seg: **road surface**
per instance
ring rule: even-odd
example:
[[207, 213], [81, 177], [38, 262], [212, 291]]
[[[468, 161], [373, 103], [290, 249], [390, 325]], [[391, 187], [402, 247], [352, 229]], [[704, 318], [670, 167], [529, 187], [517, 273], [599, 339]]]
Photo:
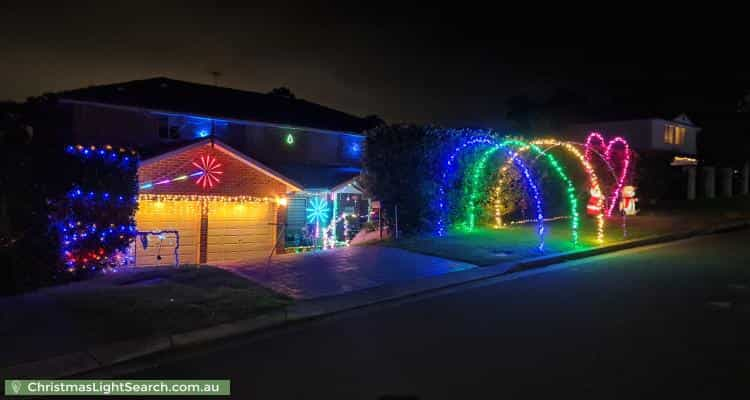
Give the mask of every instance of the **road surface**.
[[311, 398], [374, 399], [387, 395], [424, 399], [517, 398], [593, 398], [696, 397], [708, 399], [750, 398], [750, 230], [648, 247], [562, 264], [512, 280], [495, 282], [445, 294], [309, 323], [259, 338], [242, 338], [154, 361], [153, 367], [123, 376], [130, 378], [230, 378], [235, 397], [251, 399], [294, 399]]

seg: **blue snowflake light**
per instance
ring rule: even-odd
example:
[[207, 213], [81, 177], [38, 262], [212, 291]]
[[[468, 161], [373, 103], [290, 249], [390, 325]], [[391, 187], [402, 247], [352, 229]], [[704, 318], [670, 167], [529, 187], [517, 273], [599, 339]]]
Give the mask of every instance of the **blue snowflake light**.
[[307, 219], [309, 223], [318, 224], [325, 224], [328, 219], [329, 209], [327, 201], [319, 197], [315, 197], [311, 199], [311, 200], [307, 209]]

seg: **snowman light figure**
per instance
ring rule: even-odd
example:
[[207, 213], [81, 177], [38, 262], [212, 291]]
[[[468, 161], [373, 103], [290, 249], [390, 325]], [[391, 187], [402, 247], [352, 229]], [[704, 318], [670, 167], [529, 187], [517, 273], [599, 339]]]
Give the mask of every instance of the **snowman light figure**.
[[635, 197], [636, 193], [636, 188], [633, 186], [624, 186], [622, 189], [621, 194], [620, 209], [623, 214], [629, 216], [636, 215], [638, 211], [636, 208], [636, 202], [639, 200]]
[[594, 217], [600, 215], [602, 212], [603, 201], [602, 197], [602, 193], [598, 187], [594, 187], [589, 191], [591, 196], [588, 202], [587, 207], [587, 214]]

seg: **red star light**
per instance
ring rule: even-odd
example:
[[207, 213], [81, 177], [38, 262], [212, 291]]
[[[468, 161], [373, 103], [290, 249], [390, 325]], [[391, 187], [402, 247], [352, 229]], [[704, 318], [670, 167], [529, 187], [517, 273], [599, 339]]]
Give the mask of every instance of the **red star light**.
[[200, 160], [192, 162], [193, 165], [200, 169], [201, 174], [195, 183], [199, 185], [204, 189], [209, 189], [214, 187], [214, 185], [220, 182], [219, 176], [223, 174], [223, 171], [221, 170], [222, 164], [217, 162], [216, 158], [210, 155], [205, 156], [201, 156]]

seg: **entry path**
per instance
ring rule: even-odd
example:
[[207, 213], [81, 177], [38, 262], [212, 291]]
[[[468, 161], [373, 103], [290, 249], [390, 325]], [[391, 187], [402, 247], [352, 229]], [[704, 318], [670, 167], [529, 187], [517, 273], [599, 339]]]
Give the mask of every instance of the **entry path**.
[[297, 299], [308, 299], [341, 294], [391, 283], [409, 281], [424, 277], [476, 268], [476, 265], [411, 252], [395, 248], [372, 245], [373, 246], [354, 246], [326, 251], [279, 255], [273, 257], [270, 263], [263, 262], [220, 264], [219, 266], [239, 274], [255, 282]]

